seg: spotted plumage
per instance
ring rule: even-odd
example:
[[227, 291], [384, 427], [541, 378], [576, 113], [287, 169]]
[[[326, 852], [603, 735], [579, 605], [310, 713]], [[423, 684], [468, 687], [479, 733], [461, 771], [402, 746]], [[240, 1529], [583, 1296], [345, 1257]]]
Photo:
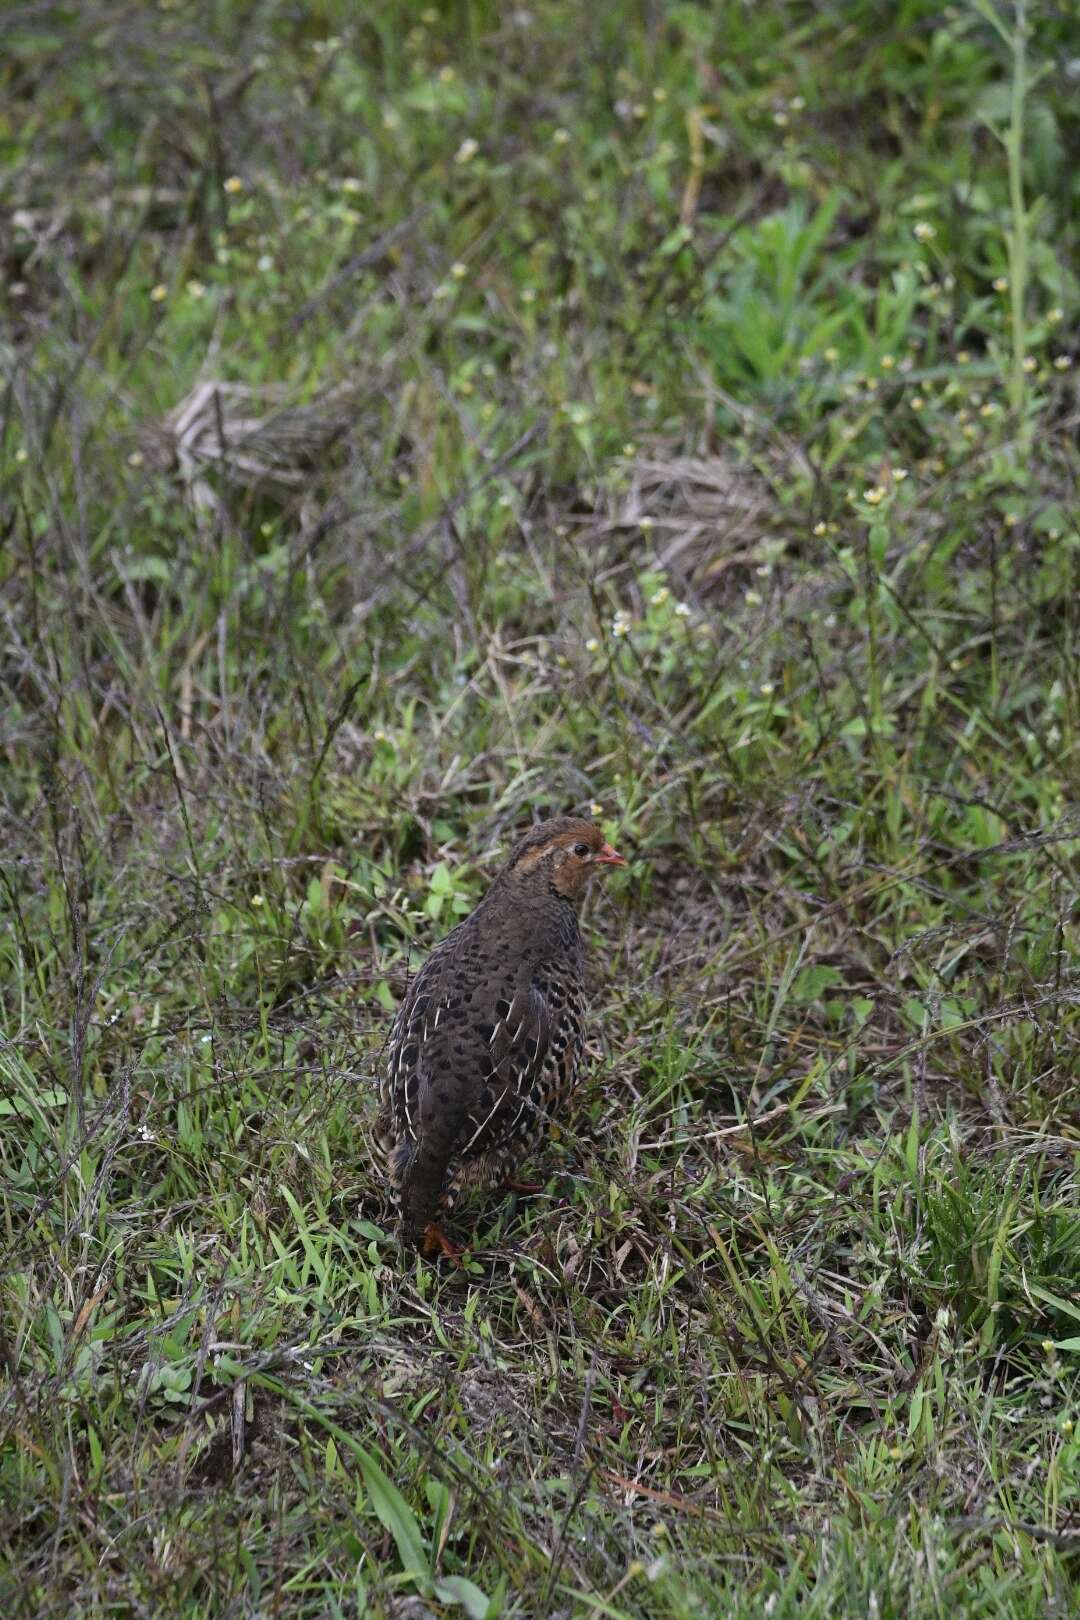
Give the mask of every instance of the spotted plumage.
[[478, 906], [434, 948], [411, 984], [393, 1025], [381, 1091], [377, 1134], [386, 1156], [389, 1183], [398, 1203], [405, 1236], [429, 1250], [453, 1251], [436, 1222], [464, 1187], [497, 1185], [541, 1142], [551, 1118], [573, 1085], [583, 1042], [582, 947], [576, 908], [593, 873], [624, 863], [594, 824], [573, 817], [541, 822], [518, 843]]

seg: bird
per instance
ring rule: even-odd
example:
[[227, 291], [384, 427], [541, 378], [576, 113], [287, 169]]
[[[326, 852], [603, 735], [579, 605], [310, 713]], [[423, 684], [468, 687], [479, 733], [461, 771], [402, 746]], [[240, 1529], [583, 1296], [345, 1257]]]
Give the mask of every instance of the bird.
[[477, 906], [434, 947], [411, 982], [393, 1023], [381, 1080], [376, 1134], [405, 1241], [423, 1253], [459, 1260], [465, 1251], [444, 1233], [441, 1221], [463, 1189], [511, 1185], [512, 1172], [543, 1140], [553, 1115], [573, 1088], [583, 1046], [583, 950], [577, 910], [593, 876], [627, 864], [592, 821], [570, 816], [541, 820], [519, 839]]

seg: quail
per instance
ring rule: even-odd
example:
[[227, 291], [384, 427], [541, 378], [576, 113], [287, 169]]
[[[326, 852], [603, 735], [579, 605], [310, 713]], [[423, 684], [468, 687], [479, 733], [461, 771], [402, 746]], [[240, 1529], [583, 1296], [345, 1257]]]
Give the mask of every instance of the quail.
[[542, 1140], [551, 1119], [572, 1088], [583, 1045], [583, 960], [577, 908], [593, 875], [626, 864], [593, 822], [564, 816], [541, 822], [520, 839], [477, 907], [434, 948], [411, 983], [393, 1024], [382, 1082], [376, 1134], [386, 1157], [388, 1179], [406, 1240], [428, 1254], [460, 1255], [438, 1222], [464, 1188], [498, 1186]]

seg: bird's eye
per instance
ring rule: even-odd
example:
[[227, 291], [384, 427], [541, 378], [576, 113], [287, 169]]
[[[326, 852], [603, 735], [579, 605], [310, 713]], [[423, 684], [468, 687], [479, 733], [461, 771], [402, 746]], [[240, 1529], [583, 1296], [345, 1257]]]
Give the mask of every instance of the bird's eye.
[[590, 846], [583, 842], [579, 842], [574, 846], [573, 853], [577, 856], [582, 858], [586, 856], [590, 853]]

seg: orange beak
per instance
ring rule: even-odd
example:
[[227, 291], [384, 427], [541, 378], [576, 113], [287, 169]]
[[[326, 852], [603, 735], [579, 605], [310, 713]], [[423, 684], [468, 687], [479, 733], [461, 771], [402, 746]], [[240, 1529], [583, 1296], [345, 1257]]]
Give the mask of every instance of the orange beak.
[[621, 867], [625, 867], [627, 862], [609, 843], [605, 843], [599, 852], [592, 857], [594, 864], [601, 864]]

